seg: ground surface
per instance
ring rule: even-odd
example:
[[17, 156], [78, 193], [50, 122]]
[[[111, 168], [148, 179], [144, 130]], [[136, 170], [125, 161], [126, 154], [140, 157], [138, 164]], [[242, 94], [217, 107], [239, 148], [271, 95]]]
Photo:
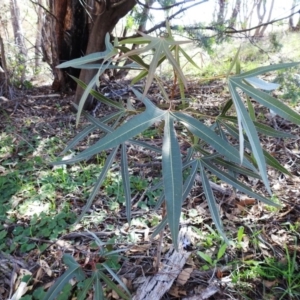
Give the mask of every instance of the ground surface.
[[[92, 237], [85, 229], [92, 231], [103, 241], [113, 240], [115, 249], [124, 249], [123, 258], [117, 262], [118, 273], [133, 294], [139, 285], [138, 279], [156, 274], [158, 239], [151, 240], [151, 233], [160, 220], [161, 211], [152, 211], [160, 193], [144, 191], [160, 172], [159, 159], [133, 147], [128, 149], [134, 192], [132, 202], [132, 226], [127, 224], [119, 178], [119, 168], [116, 164], [85, 218], [76, 226], [70, 226], [82, 209], [101, 168], [102, 160], [101, 156], [91, 159], [86, 163], [68, 166], [66, 170], [53, 168], [49, 163], [54, 161], [70, 140], [79, 131], [75, 127], [75, 116], [70, 111], [72, 95], [54, 94], [48, 86], [17, 94], [17, 99], [1, 104], [0, 113], [1, 146], [0, 151], [0, 227], [0, 265], [0, 299], [9, 299], [20, 285], [21, 274], [28, 274], [32, 276], [27, 285], [27, 299], [40, 299], [32, 294], [41, 287], [49, 287], [65, 270], [61, 255], [68, 253], [87, 268], [95, 259], [96, 252]], [[234, 194], [230, 187], [216, 180], [221, 189], [216, 191], [225, 231], [237, 245], [230, 247], [221, 255], [220, 250], [222, 242], [212, 223], [200, 182], [196, 182], [191, 194], [184, 204], [182, 225], [189, 229], [187, 248], [190, 253], [179, 275], [180, 280], [175, 279], [170, 290], [164, 295], [162, 299], [182, 299], [202, 294], [209, 287], [212, 292], [202, 299], [281, 299], [298, 299], [300, 291], [300, 248], [299, 244], [300, 230], [300, 139], [287, 140], [270, 138], [261, 138], [262, 144], [294, 176], [287, 176], [270, 169], [269, 176], [274, 195], [273, 200], [281, 202], [282, 208], [278, 210], [263, 205], [239, 193]], [[228, 94], [220, 81], [200, 87], [196, 82], [190, 82], [190, 94], [201, 109], [215, 114], [228, 98]], [[277, 118], [276, 127], [300, 137], [300, 128]], [[143, 136], [157, 145], [161, 144], [160, 132], [154, 128]], [[261, 182], [244, 178], [245, 182], [259, 192], [266, 194]], [[162, 249], [162, 257], [171, 248], [169, 236], [166, 232]], [[274, 127], [274, 120], [268, 118], [267, 111], [257, 109], [266, 124]], [[80, 151], [99, 137], [92, 136], [76, 148]], [[106, 293], [107, 299], [121, 299], [108, 288]], [[211, 262], [205, 260], [205, 254], [213, 258]], [[289, 296], [282, 294], [290, 288]], [[83, 119], [82, 126], [87, 123]], [[105, 113], [100, 110], [97, 114]]]

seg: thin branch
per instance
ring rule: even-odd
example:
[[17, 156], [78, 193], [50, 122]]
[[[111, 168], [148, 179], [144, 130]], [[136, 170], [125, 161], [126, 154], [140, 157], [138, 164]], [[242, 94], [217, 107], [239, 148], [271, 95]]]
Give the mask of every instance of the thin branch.
[[35, 5], [37, 5], [41, 7], [43, 9], [50, 15], [58, 21], [55, 15], [53, 14], [46, 8], [41, 4], [32, 0], [28, 0]]
[[138, 0], [136, 0], [137, 3], [142, 6], [149, 9], [156, 10], [167, 10], [180, 5], [183, 4], [188, 3], [186, 2], [195, 1], [193, 0], [187, 0], [180, 2], [167, 6], [161, 7], [162, 8], [157, 8], [150, 6], [147, 4], [142, 3]]
[[[250, 28], [238, 30], [234, 29], [236, 28], [226, 27], [228, 28], [223, 31], [224, 34], [230, 34], [239, 33], [248, 32], [252, 30], [278, 22], [289, 18], [295, 15], [296, 14], [300, 13], [300, 9], [299, 11], [293, 13], [288, 16], [277, 19], [275, 19], [271, 21], [259, 24], [259, 25]], [[183, 30], [195, 30], [199, 29], [206, 30], [221, 31], [215, 26], [192, 26], [188, 27], [184, 27]], [[177, 26], [171, 26], [171, 29], [177, 29]], [[227, 30], [230, 29], [232, 30]]]
[[[168, 21], [169, 21], [173, 19], [179, 14], [193, 7], [204, 3], [208, 1], [209, 0], [202, 0], [201, 2], [195, 3], [194, 4], [181, 9], [175, 13], [168, 17], [166, 18], [168, 19], [156, 25], [148, 30], [147, 30], [143, 33], [148, 34], [162, 27], [166, 27], [167, 20]], [[135, 35], [132, 37], [137, 36], [139, 35]]]

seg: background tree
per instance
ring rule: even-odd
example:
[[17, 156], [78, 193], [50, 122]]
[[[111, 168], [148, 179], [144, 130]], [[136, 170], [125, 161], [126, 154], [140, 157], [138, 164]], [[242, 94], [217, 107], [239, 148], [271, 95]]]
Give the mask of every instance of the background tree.
[[7, 68], [5, 50], [3, 40], [0, 32], [0, 96], [2, 96], [7, 97], [9, 93], [9, 88], [10, 84], [9, 79]]
[[[84, 6], [82, 1], [75, 0], [55, 0], [49, 2], [49, 13], [47, 15], [44, 33], [44, 39], [50, 42], [50, 47], [44, 50], [45, 53], [52, 53], [50, 58], [48, 54], [46, 59], [51, 66], [54, 73], [53, 89], [57, 90], [61, 90], [68, 86], [74, 87], [75, 83], [68, 77], [67, 73], [78, 77], [80, 72], [76, 69], [59, 70], [55, 68], [59, 63], [88, 54], [104, 50], [104, 37], [107, 32], [112, 32], [118, 21], [128, 13], [136, 4], [136, 0], [128, 0], [115, 2], [107, 1], [88, 1]], [[94, 71], [88, 70], [81, 70], [80, 79], [87, 83], [94, 75]], [[76, 92], [75, 103], [81, 98], [82, 91], [79, 87]]]
[[295, 11], [295, 9], [297, 5], [298, 3], [299, 5], [299, 0], [293, 0], [292, 6], [291, 9], [291, 14], [292, 14], [289, 19], [289, 30], [292, 31], [296, 31], [300, 30], [300, 16], [298, 19], [296, 25], [294, 25], [294, 17], [293, 15]]
[[231, 16], [229, 22], [229, 27], [233, 28], [236, 27], [238, 15], [239, 15], [240, 11], [241, 1], [243, 0], [236, 0], [235, 5], [233, 7]]
[[217, 23], [220, 24], [224, 24], [226, 9], [225, 10], [226, 6], [226, 0], [218, 0], [218, 4], [219, 8], [217, 18]]
[[46, 16], [43, 28], [43, 41], [42, 45], [45, 59], [50, 65], [54, 75], [53, 88], [56, 90], [62, 90], [69, 86], [75, 86], [73, 82], [67, 74], [68, 73], [75, 76], [79, 76], [79, 71], [75, 69], [60, 70], [55, 67], [61, 62], [82, 56], [85, 52], [89, 34], [87, 14], [80, 1], [76, 0], [55, 0], [53, 1], [48, 1], [49, 10]]
[[[257, 4], [257, 15], [259, 20], [259, 24], [257, 25], [261, 25], [264, 21], [264, 23], [269, 23], [270, 21], [274, 5], [274, 0], [271, 0], [270, 8], [268, 9], [267, 10], [266, 4], [267, 6], [267, 1], [265, 0], [259, 0]], [[263, 25], [265, 26], [259, 27], [257, 28], [254, 35], [257, 37], [258, 36], [263, 36], [264, 33], [268, 25]], [[267, 12], [268, 11], [268, 15], [267, 20], [264, 20], [264, 19]]]
[[36, 7], [37, 19], [37, 28], [36, 32], [35, 51], [35, 71], [37, 72], [40, 65], [40, 61], [42, 49], [42, 32], [44, 23], [44, 18], [45, 16], [43, 8], [44, 5], [43, 0], [38, 0], [38, 4], [40, 4]]
[[17, 59], [19, 63], [19, 65], [21, 69], [21, 82], [22, 84], [25, 79], [26, 66], [27, 58], [27, 47], [25, 43], [25, 39], [21, 22], [19, 5], [17, 0], [10, 0], [10, 6], [11, 18], [12, 26], [14, 34], [15, 43], [18, 48], [18, 52], [19, 52]]
[[[48, 3], [49, 8], [43, 30], [43, 45], [46, 59], [51, 66], [54, 74], [53, 88], [56, 90], [62, 90], [67, 87], [76, 88], [75, 84], [67, 74], [70, 74], [80, 78], [83, 82], [88, 83], [95, 75], [96, 70], [80, 70], [71, 68], [59, 70], [55, 67], [60, 63], [84, 55], [104, 50], [104, 39], [106, 32], [111, 33], [120, 19], [133, 9], [137, 3], [141, 9], [141, 21], [138, 29], [146, 33], [150, 33], [158, 29], [165, 27], [165, 21], [155, 25], [151, 28], [146, 30], [145, 25], [145, 21], [148, 17], [151, 11], [159, 9], [166, 11], [171, 11], [168, 19], [174, 18], [185, 10], [208, 1], [209, 0], [200, 0], [187, 7], [189, 1], [174, 2], [159, 1], [160, 8], [153, 8], [154, 0], [142, 2], [134, 0], [120, 0], [103, 2], [94, 0], [83, 2], [76, 0], [53, 0]], [[274, 3], [274, 0], [271, 3], [271, 8], [269, 12], [265, 2], [261, 0], [247, 1], [237, 0], [232, 3], [232, 11], [226, 16], [229, 5], [229, 1], [219, 0], [217, 2], [218, 8], [217, 19], [219, 27], [200, 25], [194, 26], [201, 30], [210, 30], [217, 31], [218, 36], [221, 37], [229, 32], [233, 35], [238, 28], [247, 29], [251, 25], [253, 12], [257, 11], [259, 13], [261, 26], [263, 31], [256, 30], [256, 34], [262, 34], [266, 29], [267, 25], [263, 23], [264, 17], [268, 12], [268, 20], [270, 20]], [[74, 101], [78, 104], [83, 92], [81, 87], [77, 87]], [[87, 108], [91, 107], [92, 102], [90, 98], [86, 103]], [[196, 33], [196, 39], [201, 39], [202, 33]], [[236, 22], [240, 13], [241, 22], [240, 24]], [[232, 30], [233, 26], [237, 27]], [[119, 75], [124, 73], [120, 72]]]

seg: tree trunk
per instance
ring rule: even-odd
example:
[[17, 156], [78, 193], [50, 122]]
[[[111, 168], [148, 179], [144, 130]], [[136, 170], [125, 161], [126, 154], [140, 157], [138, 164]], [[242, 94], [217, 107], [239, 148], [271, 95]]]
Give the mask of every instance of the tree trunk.
[[69, 74], [78, 77], [80, 72], [80, 70], [68, 68], [69, 69], [59, 69], [55, 67], [62, 62], [77, 58], [84, 55], [89, 35], [88, 30], [87, 13], [81, 2], [77, 0], [49, 0], [49, 10], [51, 14], [48, 13], [46, 17], [42, 35], [43, 39], [42, 47], [43, 47], [44, 60], [51, 66], [53, 72], [54, 78], [52, 86], [56, 91], [62, 91], [68, 88], [75, 88], [75, 82], [67, 75]]
[[[259, 0], [257, 6], [257, 14], [259, 22], [258, 25], [261, 25], [265, 16], [267, 10], [266, 9], [266, 1], [262, 0]], [[255, 37], [259, 37], [260, 35], [260, 27], [258, 27], [255, 32], [254, 35]], [[262, 12], [261, 10], [262, 8]]]
[[8, 72], [6, 62], [5, 50], [3, 40], [0, 34], [0, 96], [9, 97], [9, 88], [10, 84]]
[[234, 28], [236, 27], [237, 17], [240, 11], [241, 0], [236, 0], [235, 6], [234, 7], [232, 11], [232, 14], [230, 18], [229, 25], [230, 28]]
[[[136, 2], [135, 0], [128, 0], [115, 3], [108, 9], [104, 7], [105, 2], [102, 2], [102, 7], [99, 8], [99, 13], [94, 16], [94, 23], [91, 30], [87, 47], [86, 54], [90, 54], [96, 52], [103, 51], [105, 50], [105, 46], [104, 42], [106, 33], [108, 32], [110, 33], [116, 25], [119, 20], [123, 17], [135, 6]], [[88, 84], [91, 80], [96, 74], [98, 70], [89, 70], [83, 69], [80, 74], [80, 80]], [[77, 87], [75, 98], [75, 103], [79, 103], [80, 100], [83, 93], [83, 90], [79, 87]], [[85, 109], [90, 109], [92, 105], [92, 99], [90, 96], [85, 103]]]
[[18, 61], [20, 66], [23, 67], [23, 71], [21, 73], [21, 82], [22, 84], [25, 79], [26, 64], [27, 56], [27, 49], [20, 19], [20, 11], [17, 0], [10, 0], [10, 4], [11, 18], [14, 35], [15, 43], [18, 48], [19, 53], [18, 56]]
[[42, 50], [41, 52], [42, 38], [42, 30], [44, 22], [43, 20], [45, 16], [42, 6], [44, 6], [43, 1], [44, 0], [38, 0], [39, 5], [40, 4], [37, 8], [37, 28], [35, 46], [35, 71], [38, 71], [38, 69], [40, 65], [41, 56]]
[[[269, 23], [271, 19], [272, 11], [273, 13], [274, 4], [274, 0], [272, 0], [270, 9], [269, 10], [268, 20], [267, 18], [266, 23]], [[260, 32], [260, 36], [263, 36], [266, 29], [268, 25], [267, 25], [263, 26], [263, 27]]]
[[219, 9], [217, 18], [217, 22], [219, 25], [223, 25], [225, 20], [225, 10], [226, 0], [220, 0], [218, 1], [219, 5]]
[[[299, 31], [300, 29], [300, 16], [297, 23], [295, 27], [294, 24], [294, 16], [292, 16], [294, 15], [290, 16], [289, 21], [289, 31]], [[295, 8], [297, 5], [298, 0], [297, 2], [297, 0], [293, 0], [292, 6], [291, 9], [291, 14], [294, 14]]]

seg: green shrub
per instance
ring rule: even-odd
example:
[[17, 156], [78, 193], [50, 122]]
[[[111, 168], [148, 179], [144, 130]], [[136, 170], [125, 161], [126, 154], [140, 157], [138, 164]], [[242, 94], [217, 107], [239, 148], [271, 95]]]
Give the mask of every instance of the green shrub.
[[[223, 229], [218, 207], [209, 179], [213, 175], [236, 189], [269, 205], [280, 206], [267, 197], [255, 192], [241, 181], [240, 175], [256, 178], [263, 182], [267, 193], [271, 194], [266, 168], [269, 165], [284, 173], [288, 173], [273, 156], [262, 149], [258, 133], [275, 137], [290, 138], [294, 136], [276, 130], [257, 121], [250, 97], [282, 117], [300, 125], [300, 116], [281, 102], [262, 90], [270, 91], [279, 86], [256, 77], [264, 73], [296, 66], [298, 63], [286, 63], [261, 67], [241, 74], [238, 53], [233, 59], [228, 74], [236, 67], [236, 75], [227, 77], [227, 81], [231, 97], [226, 103], [218, 116], [209, 116], [210, 122], [205, 122], [208, 118], [204, 112], [191, 108], [183, 109], [176, 105], [173, 90], [179, 89], [181, 101], [188, 102], [185, 92], [187, 81], [180, 66], [180, 60], [184, 58], [197, 67], [195, 63], [181, 47], [187, 41], [175, 41], [169, 29], [165, 37], [153, 37], [141, 33], [140, 37], [123, 40], [112, 45], [109, 40], [109, 35], [106, 36], [106, 50], [61, 64], [61, 68], [71, 67], [83, 69], [96, 69], [97, 73], [88, 85], [75, 78], [77, 83], [85, 90], [78, 107], [77, 125], [82, 113], [90, 121], [90, 125], [75, 137], [65, 149], [64, 154], [95, 130], [101, 130], [104, 136], [97, 142], [72, 158], [54, 163], [55, 165], [76, 163], [88, 159], [97, 154], [109, 150], [109, 154], [96, 183], [79, 218], [83, 216], [89, 208], [103, 183], [110, 169], [120, 153], [120, 169], [128, 223], [131, 221], [131, 198], [134, 182], [130, 179], [126, 145], [136, 145], [154, 153], [161, 159], [162, 179], [150, 190], [163, 189], [155, 207], [166, 204], [166, 212], [153, 235], [158, 234], [168, 223], [175, 249], [178, 249], [178, 234], [182, 203], [187, 197], [193, 186], [197, 173], [201, 176], [203, 189], [214, 224], [226, 242], [229, 242]], [[124, 67], [139, 73], [133, 79], [130, 89], [145, 108], [135, 107], [129, 102], [125, 104], [113, 100], [94, 90], [95, 86], [99, 85], [99, 77], [105, 70], [116, 68], [112, 63], [119, 52], [124, 53], [117, 57], [121, 60], [129, 57], [134, 62]], [[82, 110], [89, 93], [103, 104], [113, 108], [113, 112], [99, 119], [91, 116]], [[158, 123], [163, 131], [163, 144], [161, 148], [141, 140], [141, 133]], [[155, 72], [165, 60], [172, 67], [174, 75], [173, 87], [167, 91]], [[154, 104], [146, 95], [154, 80], [159, 87], [166, 105]], [[77, 263], [69, 261], [68, 265], [73, 274], [83, 278], [82, 271]], [[136, 89], [133, 85], [145, 77], [145, 84], [142, 92]], [[182, 139], [189, 146], [186, 152], [182, 152], [179, 143]], [[142, 47], [132, 50], [128, 49], [125, 44], [138, 44]], [[142, 57], [146, 54], [152, 55], [149, 65]], [[64, 280], [71, 274], [68, 270]], [[99, 281], [93, 281], [95, 285]], [[245, 99], [241, 95], [246, 95]]]

